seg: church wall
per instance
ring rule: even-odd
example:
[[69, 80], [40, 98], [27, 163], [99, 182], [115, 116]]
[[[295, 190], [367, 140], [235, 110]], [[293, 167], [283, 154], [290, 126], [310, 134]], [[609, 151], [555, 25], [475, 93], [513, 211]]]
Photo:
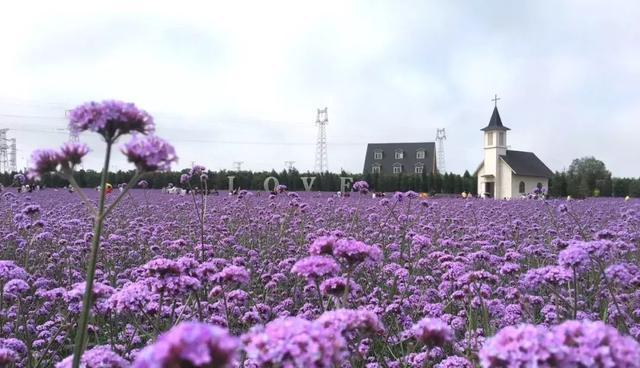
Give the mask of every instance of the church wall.
[[540, 177], [535, 177], [521, 176], [513, 175], [511, 182], [511, 188], [512, 198], [519, 198], [523, 195], [519, 191], [519, 185], [522, 180], [525, 184], [525, 194], [533, 192], [537, 186], [537, 183], [542, 183], [543, 187], [548, 189], [548, 178]]
[[484, 165], [482, 165], [478, 171], [477, 174], [477, 191], [478, 195], [482, 195], [482, 194], [484, 191], [484, 177], [483, 179], [484, 171]]
[[499, 174], [496, 178], [497, 180], [496, 186], [500, 188], [496, 195], [496, 199], [511, 198], [512, 188], [512, 170], [504, 161], [500, 160], [498, 166]]
[[484, 163], [484, 170], [483, 170], [485, 175], [496, 175], [496, 166], [497, 154], [495, 149], [493, 148], [485, 148]]

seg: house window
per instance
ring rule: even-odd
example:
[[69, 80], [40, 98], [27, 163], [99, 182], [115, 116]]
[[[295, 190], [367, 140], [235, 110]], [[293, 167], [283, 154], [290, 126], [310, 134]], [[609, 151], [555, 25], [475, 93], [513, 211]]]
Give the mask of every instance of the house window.
[[393, 166], [393, 172], [394, 174], [398, 174], [402, 172], [402, 165], [398, 165], [398, 164]]
[[379, 174], [380, 172], [380, 165], [375, 165], [373, 166], [372, 167], [371, 172], [374, 174]]
[[523, 194], [524, 192], [525, 194], [525, 184], [522, 180], [519, 184], [519, 193]]
[[423, 166], [421, 165], [417, 165], [419, 166], [415, 166], [415, 173], [418, 174], [422, 174], [423, 172]]
[[402, 150], [396, 150], [395, 153], [395, 159], [403, 159], [404, 155]]
[[487, 145], [489, 146], [493, 145], [493, 132], [489, 132], [487, 135]]
[[505, 138], [505, 133], [503, 132], [499, 132], [499, 136], [498, 134], [499, 140], [498, 138], [500, 147], [501, 146], [505, 146], [506, 145]]
[[418, 150], [416, 154], [416, 159], [424, 159], [425, 157], [425, 151], [423, 150]]
[[542, 189], [543, 185], [541, 182], [538, 182], [536, 186], [538, 189]]
[[375, 151], [374, 154], [374, 159], [377, 160], [382, 160], [383, 152], [381, 151]]

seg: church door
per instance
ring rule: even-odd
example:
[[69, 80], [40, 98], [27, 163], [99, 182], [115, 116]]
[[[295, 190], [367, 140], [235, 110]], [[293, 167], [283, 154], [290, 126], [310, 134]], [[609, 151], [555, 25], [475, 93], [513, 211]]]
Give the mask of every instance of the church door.
[[485, 191], [485, 196], [487, 196], [494, 199], [495, 195], [494, 191], [495, 187], [495, 183], [493, 182], [485, 182], [485, 188], [484, 193]]

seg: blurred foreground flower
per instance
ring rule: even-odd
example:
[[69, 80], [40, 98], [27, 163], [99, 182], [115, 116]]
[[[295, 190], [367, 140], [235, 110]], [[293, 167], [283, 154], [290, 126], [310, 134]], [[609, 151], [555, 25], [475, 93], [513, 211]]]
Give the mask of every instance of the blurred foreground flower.
[[506, 327], [501, 330], [484, 345], [479, 354], [482, 367], [620, 367], [635, 368], [640, 367], [640, 344], [631, 337], [623, 336], [614, 328], [599, 321], [595, 322], [587, 321], [567, 321], [549, 329], [543, 326], [536, 326], [528, 324]]
[[[128, 362], [110, 349], [108, 346], [98, 346], [86, 351], [81, 358], [81, 367], [90, 368], [127, 368], [130, 366]], [[69, 356], [55, 366], [57, 368], [71, 368], [73, 356]]]
[[135, 164], [139, 171], [146, 172], [160, 170], [169, 171], [171, 163], [178, 161], [174, 148], [169, 143], [158, 137], [154, 136], [150, 136], [143, 138], [139, 138], [135, 135], [130, 142], [126, 143], [122, 150], [127, 157], [129, 161]]
[[133, 364], [134, 368], [184, 367], [196, 367], [219, 368], [231, 366], [238, 347], [238, 343], [236, 338], [228, 334], [227, 330], [216, 326], [195, 322], [183, 322], [159, 337], [157, 341], [140, 352]]
[[109, 142], [115, 141], [118, 137], [124, 134], [135, 132], [146, 134], [152, 133], [155, 129], [155, 125], [151, 116], [145, 111], [137, 108], [133, 103], [111, 100], [100, 102], [90, 102], [79, 106], [72, 110], [70, 114], [70, 121], [69, 126], [72, 131], [79, 133], [87, 130], [96, 132], [100, 134]]

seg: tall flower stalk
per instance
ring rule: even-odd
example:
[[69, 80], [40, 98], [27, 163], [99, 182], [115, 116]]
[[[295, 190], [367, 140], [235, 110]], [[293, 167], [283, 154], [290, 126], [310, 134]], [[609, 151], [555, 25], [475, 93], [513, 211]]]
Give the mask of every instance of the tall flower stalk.
[[[208, 190], [208, 176], [206, 173], [206, 167], [199, 165], [194, 165], [188, 173], [182, 174], [181, 179], [180, 177], [181, 184], [186, 184], [189, 188], [192, 198], [195, 212], [196, 212], [199, 224], [199, 233], [198, 235], [201, 249], [200, 252], [200, 259], [203, 263], [205, 259], [204, 232]], [[200, 182], [200, 188], [195, 188], [200, 190], [200, 205], [199, 207], [196, 198], [196, 191], [191, 185], [191, 181], [194, 176], [199, 178]]]
[[171, 164], [177, 160], [174, 148], [163, 140], [152, 135], [140, 139], [136, 134], [122, 149], [122, 153], [137, 167], [135, 173], [125, 189], [120, 194], [108, 207], [106, 206], [107, 180], [113, 147], [116, 142], [121, 136], [132, 133], [146, 135], [154, 132], [154, 122], [150, 115], [131, 104], [118, 101], [105, 101], [100, 103], [92, 102], [80, 106], [71, 111], [69, 127], [74, 132], [92, 131], [101, 135], [106, 145], [105, 157], [101, 175], [99, 200], [97, 208], [88, 199], [73, 177], [74, 168], [90, 150], [85, 144], [69, 142], [58, 150], [49, 149], [34, 151], [32, 158], [32, 167], [28, 175], [36, 180], [44, 173], [53, 172], [60, 175], [69, 181], [89, 210], [94, 219], [92, 243], [87, 267], [85, 288], [81, 313], [76, 332], [72, 367], [78, 368], [87, 343], [87, 328], [93, 302], [92, 297], [100, 242], [105, 220], [110, 213], [144, 173], [169, 169]]
[[[85, 291], [83, 298], [83, 306], [77, 330], [74, 351], [73, 368], [78, 367], [80, 362], [80, 358], [86, 346], [86, 338], [88, 321], [92, 302], [92, 292], [98, 252], [104, 221], [104, 211], [106, 192], [106, 187], [109, 163], [111, 154], [112, 142], [107, 142], [105, 158], [104, 164], [101, 176], [100, 189], [100, 195], [97, 214], [94, 220], [94, 231], [87, 271]], [[77, 188], [76, 192], [81, 192], [81, 188]]]

